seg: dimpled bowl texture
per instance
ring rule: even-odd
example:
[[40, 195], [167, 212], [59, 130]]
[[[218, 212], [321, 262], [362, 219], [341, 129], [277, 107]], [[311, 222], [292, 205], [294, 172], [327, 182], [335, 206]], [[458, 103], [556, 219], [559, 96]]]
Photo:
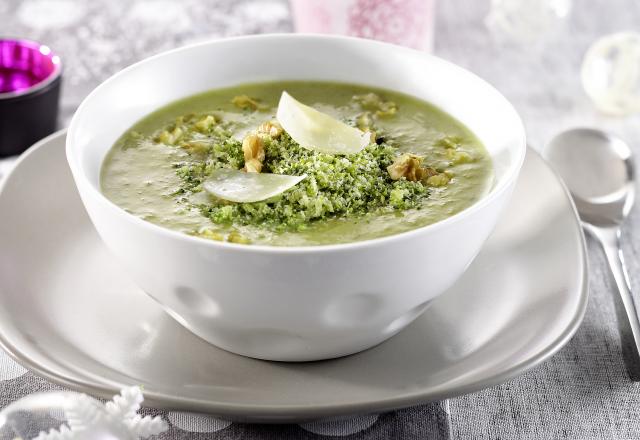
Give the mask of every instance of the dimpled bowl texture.
[[[348, 355], [376, 345], [403, 329], [425, 309], [430, 301], [450, 287], [473, 260], [493, 228], [513, 188], [525, 154], [525, 135], [521, 120], [509, 102], [486, 82], [460, 67], [424, 53], [379, 42], [341, 37], [298, 35], [265, 35], [213, 41], [170, 51], [145, 60], [118, 73], [96, 88], [79, 107], [70, 125], [67, 141], [67, 156], [79, 193], [92, 221], [108, 248], [120, 261], [134, 281], [188, 329], [218, 347], [249, 357], [283, 361], [310, 361]], [[174, 100], [211, 89], [253, 82], [290, 79], [335, 81], [364, 84], [398, 91], [432, 102], [468, 126], [484, 144], [492, 157], [496, 176], [492, 190], [480, 201], [458, 214], [436, 224], [392, 236], [355, 243], [304, 247], [276, 247], [223, 243], [192, 237], [151, 224], [122, 210], [102, 195], [99, 180], [102, 161], [117, 138], [139, 119]]]

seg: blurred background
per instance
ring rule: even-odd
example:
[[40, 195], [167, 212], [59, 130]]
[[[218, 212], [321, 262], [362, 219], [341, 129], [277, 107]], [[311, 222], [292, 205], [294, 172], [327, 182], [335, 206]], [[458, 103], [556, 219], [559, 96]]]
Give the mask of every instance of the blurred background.
[[[639, 116], [609, 117], [599, 112], [584, 92], [580, 78], [581, 65], [586, 51], [598, 38], [610, 33], [637, 29], [640, 22], [640, 2], [633, 0], [532, 0], [425, 0], [434, 7], [433, 28], [433, 53], [468, 68], [493, 84], [511, 100], [524, 119], [531, 145], [538, 149], [556, 133], [565, 128], [578, 125], [591, 125], [612, 130], [633, 143], [640, 140]], [[64, 77], [59, 126], [66, 127], [78, 103], [99, 83], [124, 67], [155, 53], [202, 40], [249, 34], [294, 31], [290, 2], [286, 0], [92, 0], [0, 0], [0, 36], [30, 38], [47, 44], [63, 58]], [[362, 5], [370, 11], [390, 3], [402, 3], [408, 0], [361, 0]], [[296, 0], [297, 8], [313, 3], [336, 4], [336, 0]], [[389, 14], [383, 9], [370, 15], [374, 26], [377, 20], [389, 20]], [[338, 5], [348, 2], [353, 0], [337, 0]]]

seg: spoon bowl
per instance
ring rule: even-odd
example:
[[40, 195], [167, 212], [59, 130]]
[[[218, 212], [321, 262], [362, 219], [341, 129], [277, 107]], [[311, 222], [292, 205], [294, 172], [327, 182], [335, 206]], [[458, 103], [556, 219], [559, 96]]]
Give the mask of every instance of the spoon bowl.
[[563, 178], [573, 197], [582, 220], [592, 225], [608, 227], [620, 225], [631, 209], [635, 198], [635, 169], [631, 149], [623, 140], [614, 135], [599, 130], [586, 128], [578, 128], [563, 132], [554, 138], [548, 145], [545, 151], [545, 156], [554, 166]]

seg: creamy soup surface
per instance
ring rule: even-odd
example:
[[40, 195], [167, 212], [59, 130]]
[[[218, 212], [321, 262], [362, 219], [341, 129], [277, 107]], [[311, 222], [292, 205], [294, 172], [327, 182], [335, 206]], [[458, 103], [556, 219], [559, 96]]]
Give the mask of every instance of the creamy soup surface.
[[[305, 246], [353, 242], [400, 233], [440, 221], [465, 209], [483, 197], [491, 188], [494, 178], [491, 158], [479, 140], [459, 121], [426, 102], [396, 92], [351, 84], [291, 81], [250, 84], [211, 91], [174, 102], [142, 119], [121, 136], [109, 152], [102, 166], [101, 183], [103, 193], [118, 206], [145, 220], [167, 228], [208, 239], [239, 243], [281, 246]], [[302, 148], [276, 120], [277, 105], [284, 90], [300, 102], [371, 135], [370, 145], [356, 154], [330, 154]], [[226, 169], [307, 177], [289, 189], [267, 200], [243, 203], [220, 199], [207, 190], [205, 185], [213, 172], [222, 168]]]

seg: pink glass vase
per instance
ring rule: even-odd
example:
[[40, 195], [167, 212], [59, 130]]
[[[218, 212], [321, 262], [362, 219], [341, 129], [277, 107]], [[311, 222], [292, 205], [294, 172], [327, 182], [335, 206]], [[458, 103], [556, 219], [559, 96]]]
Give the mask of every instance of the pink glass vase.
[[346, 35], [379, 40], [430, 52], [433, 47], [435, 0], [290, 0], [296, 33], [318, 33]]

